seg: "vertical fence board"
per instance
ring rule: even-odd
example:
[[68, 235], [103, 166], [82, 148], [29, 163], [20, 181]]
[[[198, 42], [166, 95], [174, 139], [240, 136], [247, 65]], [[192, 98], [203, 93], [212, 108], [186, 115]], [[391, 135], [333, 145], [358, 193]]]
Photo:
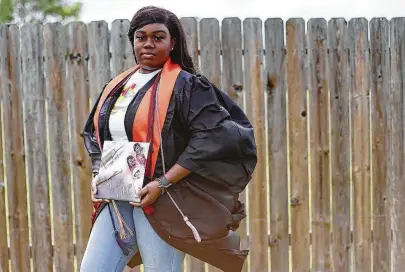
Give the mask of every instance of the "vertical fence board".
[[110, 64], [109, 41], [109, 32], [107, 23], [104, 21], [93, 21], [88, 26], [88, 39], [89, 61], [88, 67], [89, 79], [89, 86], [91, 102], [92, 104], [96, 101], [105, 85], [110, 79]]
[[286, 83], [285, 64], [286, 60], [284, 48], [284, 27], [282, 19], [268, 19], [265, 24], [266, 76], [265, 80], [268, 94], [267, 98], [268, 114], [267, 118], [268, 126], [268, 141], [269, 163], [268, 168], [270, 180], [270, 222], [269, 226], [270, 230], [270, 241], [271, 271], [289, 271], [289, 240], [288, 217], [288, 180], [287, 155], [286, 90]]
[[290, 202], [291, 208], [291, 235], [292, 257], [292, 271], [309, 271], [310, 258], [309, 243], [309, 218], [308, 175], [307, 120], [307, 107], [305, 75], [304, 69], [305, 63], [305, 24], [303, 19], [289, 19], [286, 24], [287, 44], [287, 66], [288, 88], [288, 110], [290, 158], [291, 196]]
[[329, 23], [329, 69], [331, 120], [330, 124], [331, 128], [331, 150], [332, 206], [332, 220], [333, 224], [332, 233], [332, 242], [333, 266], [335, 271], [350, 271], [350, 255], [351, 243], [350, 220], [350, 129], [349, 103], [350, 71], [348, 48], [348, 41], [347, 22], [343, 19], [332, 19]]
[[[29, 73], [23, 77], [21, 73], [20, 44], [20, 32], [17, 26], [13, 25], [8, 26], [8, 59], [7, 88], [3, 95], [3, 123], [5, 143], [5, 153], [6, 169], [5, 173], [7, 182], [7, 191], [9, 222], [10, 244], [10, 249], [11, 267], [12, 271], [30, 271], [30, 261], [22, 262], [21, 260], [30, 260], [28, 213], [27, 206], [27, 194], [25, 168], [25, 156], [23, 136], [22, 103], [22, 92], [21, 79], [30, 80]], [[23, 40], [25, 46], [30, 46], [30, 41]]]
[[238, 105], [239, 107], [244, 108], [243, 99], [243, 81], [242, 58], [243, 58], [242, 51], [242, 47], [241, 20], [238, 18], [225, 18], [222, 23], [222, 38], [223, 62], [223, 91], [227, 93]]
[[128, 39], [127, 35], [130, 23], [128, 20], [123, 20], [114, 20], [111, 27], [111, 57], [112, 67], [111, 76], [113, 77], [126, 70], [134, 66], [135, 62], [132, 45]]
[[390, 32], [391, 50], [391, 89], [390, 106], [391, 108], [389, 118], [391, 120], [390, 124], [389, 135], [390, 148], [389, 152], [391, 160], [389, 167], [389, 179], [391, 183], [392, 219], [393, 243], [392, 241], [393, 261], [393, 271], [405, 271], [405, 219], [404, 215], [405, 197], [404, 168], [404, 139], [405, 127], [404, 116], [404, 96], [403, 91], [405, 87], [405, 71], [403, 70], [405, 66], [405, 18], [394, 18], [391, 22]]
[[190, 272], [195, 272], [193, 271], [200, 272], [204, 272], [205, 270], [205, 263], [198, 259], [190, 255], [187, 255], [186, 258], [186, 267], [185, 271]]
[[388, 124], [389, 120], [387, 114], [390, 107], [389, 103], [390, 85], [389, 48], [389, 22], [385, 19], [374, 19], [370, 22], [371, 52], [371, 101], [372, 123], [372, 169], [373, 193], [373, 271], [391, 271], [391, 231], [390, 200], [388, 173], [387, 169], [389, 157], [388, 154], [388, 133], [389, 128]]
[[23, 80], [24, 116], [26, 143], [26, 163], [27, 163], [30, 200], [31, 220], [32, 253], [34, 270], [41, 271], [53, 271], [52, 256], [52, 250], [49, 193], [47, 158], [45, 99], [43, 71], [43, 51], [42, 28], [37, 24], [26, 24], [21, 28], [22, 46], [22, 70], [24, 75]]
[[[219, 23], [217, 19], [204, 18], [200, 22], [200, 35], [201, 61], [200, 65], [202, 73], [215, 85], [219, 88], [221, 88], [221, 66], [220, 59], [221, 57], [220, 52], [221, 48], [220, 35]], [[222, 271], [212, 266], [208, 265], [208, 272]]]
[[267, 208], [266, 169], [266, 159], [265, 126], [264, 89], [262, 76], [263, 68], [263, 60], [262, 23], [260, 19], [250, 18], [244, 20], [243, 24], [244, 40], [244, 51], [245, 78], [246, 92], [247, 114], [253, 125], [254, 129], [258, 160], [251, 184], [249, 186], [249, 205], [250, 221], [249, 225], [250, 243], [250, 266], [252, 271], [268, 271], [268, 240], [267, 217]]
[[83, 141], [82, 132], [89, 113], [89, 97], [87, 65], [86, 57], [88, 53], [87, 44], [87, 33], [86, 24], [76, 23], [70, 23], [67, 27], [67, 57], [67, 92], [70, 103], [71, 137], [72, 167], [74, 199], [75, 223], [76, 247], [77, 267], [80, 267], [81, 262], [86, 246], [91, 225], [90, 217], [92, 212], [92, 204], [89, 196], [91, 176], [91, 163]]
[[[242, 58], [243, 58], [242, 51], [242, 36], [241, 32], [242, 28], [241, 20], [238, 18], [225, 18], [222, 22], [222, 39], [223, 61], [223, 83], [222, 87], [223, 91], [227, 93], [239, 107], [244, 108], [243, 96], [244, 92], [243, 81]], [[241, 222], [238, 232], [240, 236], [242, 249], [248, 249], [247, 223], [246, 219]], [[242, 203], [246, 205], [246, 190], [240, 194], [239, 198]], [[246, 261], [242, 272], [248, 272], [248, 262]]]
[[[196, 18], [192, 17], [184, 17], [180, 19], [186, 38], [187, 45], [188, 51], [194, 62], [197, 68], [199, 63], [198, 56], [199, 58], [198, 43], [198, 24]], [[203, 262], [189, 255], [186, 258], [187, 267], [186, 265], [186, 271], [191, 272], [201, 272], [205, 271], [205, 266]]]
[[214, 84], [220, 88], [221, 86], [221, 57], [220, 52], [221, 48], [220, 35], [219, 23], [217, 19], [211, 19], [205, 18], [200, 21], [200, 35], [201, 61], [200, 65], [202, 73]]
[[198, 55], [199, 57], [198, 36], [198, 24], [196, 18], [192, 17], [184, 17], [180, 19], [185, 35], [187, 43], [188, 50], [191, 57], [195, 65], [198, 66], [199, 64], [199, 60]]
[[73, 253], [73, 234], [72, 205], [65, 205], [72, 202], [71, 193], [71, 184], [70, 157], [68, 113], [68, 102], [66, 90], [66, 67], [65, 58], [67, 52], [65, 30], [61, 23], [55, 23], [53, 24], [45, 24], [43, 28], [44, 48], [44, 73], [47, 105], [48, 135], [49, 149], [50, 175], [53, 216], [54, 258], [54, 265], [56, 270], [72, 271], [74, 262]]
[[351, 92], [351, 109], [352, 131], [351, 135], [352, 139], [352, 158], [354, 209], [353, 213], [354, 219], [354, 260], [355, 270], [371, 271], [371, 204], [370, 191], [371, 187], [370, 164], [370, 133], [369, 100], [369, 67], [368, 48], [368, 22], [364, 19], [352, 19], [349, 23], [349, 28], [351, 64], [352, 85]]
[[9, 262], [7, 230], [6, 199], [6, 194], [5, 171], [5, 157], [3, 157], [3, 153], [4, 149], [3, 144], [3, 126], [4, 122], [3, 117], [3, 94], [7, 93], [8, 85], [8, 47], [7, 40], [8, 42], [7, 28], [9, 28], [5, 25], [0, 25], [0, 225], [2, 226], [0, 229], [0, 271], [9, 271]]
[[308, 23], [308, 47], [310, 71], [309, 85], [310, 105], [310, 131], [311, 172], [312, 212], [312, 266], [315, 271], [332, 271], [332, 266], [330, 244], [331, 223], [330, 216], [330, 175], [329, 122], [329, 93], [327, 55], [328, 44], [327, 31], [327, 24], [325, 19], [311, 19]]

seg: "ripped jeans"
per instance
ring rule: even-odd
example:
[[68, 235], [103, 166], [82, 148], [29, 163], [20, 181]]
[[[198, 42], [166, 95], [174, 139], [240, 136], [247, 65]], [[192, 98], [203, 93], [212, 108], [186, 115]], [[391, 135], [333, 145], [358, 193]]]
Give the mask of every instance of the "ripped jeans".
[[[146, 218], [142, 209], [133, 207], [129, 203], [116, 201], [116, 203], [123, 218], [134, 234], [128, 241], [131, 245], [130, 253], [126, 256], [116, 241], [112, 222], [108, 207], [103, 208], [96, 221], [91, 232], [87, 246], [81, 265], [80, 272], [111, 272], [115, 271], [122, 272], [129, 260], [139, 251], [142, 257], [145, 272], [178, 272], [182, 271], [185, 254], [174, 248], [169, 245], [158, 236]], [[114, 220], [115, 226], [119, 227], [114, 209], [111, 209]]]

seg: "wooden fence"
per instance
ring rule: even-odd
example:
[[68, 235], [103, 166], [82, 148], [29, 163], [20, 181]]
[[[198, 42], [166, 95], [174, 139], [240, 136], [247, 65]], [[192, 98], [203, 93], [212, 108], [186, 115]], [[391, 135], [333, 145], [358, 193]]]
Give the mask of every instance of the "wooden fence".
[[[191, 54], [200, 71], [232, 97], [247, 113], [254, 125], [259, 161], [252, 181], [243, 197], [248, 205], [248, 217], [240, 229], [243, 248], [251, 248], [249, 260], [244, 271], [392, 271], [405, 271], [405, 167], [404, 108], [405, 58], [405, 18], [364, 20], [355, 18], [348, 22], [343, 19], [311, 19], [307, 23], [301, 18], [285, 21], [271, 18], [267, 20], [227, 18], [220, 22], [215, 19], [182, 18]], [[109, 28], [106, 22], [35, 25], [27, 24], [20, 28], [14, 25], [0, 25], [0, 94], [1, 100], [0, 165], [0, 271], [27, 271], [71, 271], [77, 269], [85, 249], [90, 223], [90, 166], [81, 133], [90, 108], [104, 85], [110, 78], [134, 64], [132, 51], [126, 36], [129, 21], [116, 19]], [[186, 271], [199, 272], [217, 270], [189, 257], [185, 261]]]

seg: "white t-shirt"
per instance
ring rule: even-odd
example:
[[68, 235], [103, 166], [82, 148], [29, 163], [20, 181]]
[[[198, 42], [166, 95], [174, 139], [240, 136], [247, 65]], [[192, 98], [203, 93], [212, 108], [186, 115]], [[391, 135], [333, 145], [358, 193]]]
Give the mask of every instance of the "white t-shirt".
[[135, 96], [137, 92], [157, 74], [161, 69], [146, 74], [140, 73], [139, 68], [131, 77], [127, 82], [124, 87], [111, 112], [109, 120], [109, 127], [112, 138], [112, 140], [117, 141], [128, 141], [125, 129], [124, 123], [125, 115], [127, 111], [128, 106]]

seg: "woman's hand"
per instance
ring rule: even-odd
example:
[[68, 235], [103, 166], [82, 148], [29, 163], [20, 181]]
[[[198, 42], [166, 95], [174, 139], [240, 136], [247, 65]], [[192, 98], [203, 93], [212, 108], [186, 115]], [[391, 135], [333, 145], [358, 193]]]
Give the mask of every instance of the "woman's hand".
[[111, 201], [104, 199], [99, 199], [95, 197], [95, 196], [97, 192], [97, 186], [98, 176], [96, 175], [93, 179], [91, 183], [91, 199], [93, 203], [97, 203], [104, 202], [108, 203]]
[[130, 202], [131, 205], [142, 208], [149, 205], [154, 203], [161, 194], [163, 190], [159, 187], [159, 183], [156, 181], [152, 181], [143, 188], [140, 190], [139, 194], [141, 198], [141, 202], [139, 203], [134, 202]]

